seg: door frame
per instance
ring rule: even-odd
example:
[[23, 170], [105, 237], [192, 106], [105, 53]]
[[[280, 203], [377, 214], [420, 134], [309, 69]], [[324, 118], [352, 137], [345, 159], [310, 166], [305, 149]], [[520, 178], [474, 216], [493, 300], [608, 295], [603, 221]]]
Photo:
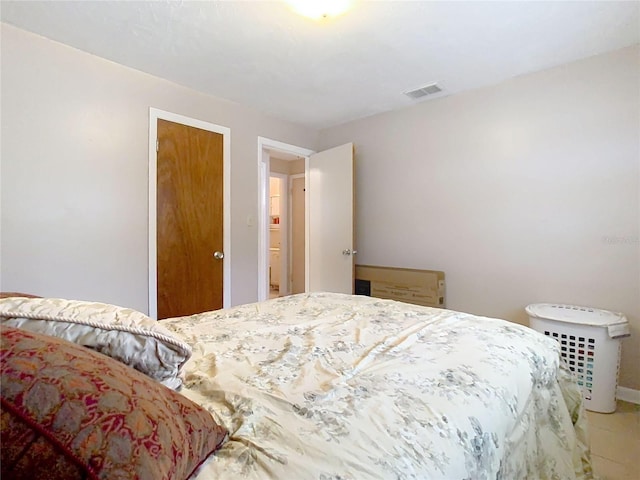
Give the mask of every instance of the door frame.
[[[269, 281], [268, 274], [269, 258], [268, 254], [269, 214], [269, 197], [270, 156], [268, 151], [275, 150], [299, 156], [305, 158], [305, 176], [308, 176], [308, 157], [315, 152], [314, 150], [289, 144], [264, 137], [258, 136], [258, 143], [258, 237], [258, 267], [257, 284], [258, 301], [267, 300], [269, 295]], [[306, 223], [305, 229], [308, 229], [308, 217]], [[309, 216], [307, 211], [305, 217]]]
[[149, 279], [148, 290], [149, 295], [148, 308], [150, 318], [157, 319], [157, 121], [160, 119], [216, 133], [223, 135], [223, 249], [224, 253], [223, 274], [223, 308], [228, 308], [231, 304], [231, 265], [230, 196], [230, 185], [231, 181], [230, 168], [230, 158], [231, 132], [230, 128], [174, 113], [150, 107], [149, 112], [149, 184], [148, 222]]

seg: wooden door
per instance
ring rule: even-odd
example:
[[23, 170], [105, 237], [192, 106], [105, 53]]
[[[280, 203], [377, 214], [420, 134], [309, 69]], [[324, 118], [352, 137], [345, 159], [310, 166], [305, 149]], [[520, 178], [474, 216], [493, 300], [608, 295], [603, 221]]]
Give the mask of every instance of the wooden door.
[[308, 210], [309, 216], [308, 291], [326, 291], [352, 294], [354, 287], [354, 204], [353, 145], [350, 143], [311, 155], [309, 159], [309, 175]]
[[157, 187], [157, 310], [159, 319], [193, 314], [223, 308], [223, 259], [214, 259], [214, 252], [223, 252], [223, 135], [158, 118]]

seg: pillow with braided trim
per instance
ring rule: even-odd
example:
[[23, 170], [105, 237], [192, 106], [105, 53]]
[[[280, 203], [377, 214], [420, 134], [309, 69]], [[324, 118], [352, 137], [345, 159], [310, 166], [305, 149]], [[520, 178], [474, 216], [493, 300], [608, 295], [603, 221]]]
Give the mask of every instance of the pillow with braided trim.
[[138, 370], [170, 388], [178, 389], [182, 386], [181, 370], [193, 351], [190, 346], [156, 321], [137, 311], [104, 303], [52, 298], [28, 298], [14, 297], [0, 300], [0, 324], [61, 338], [105, 354]]

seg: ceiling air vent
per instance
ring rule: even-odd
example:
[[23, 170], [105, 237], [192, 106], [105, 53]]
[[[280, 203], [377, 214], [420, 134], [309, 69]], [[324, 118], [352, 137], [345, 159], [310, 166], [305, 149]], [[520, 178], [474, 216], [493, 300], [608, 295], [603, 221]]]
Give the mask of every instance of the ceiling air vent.
[[412, 99], [416, 99], [441, 92], [443, 90], [435, 83], [410, 91], [403, 93]]

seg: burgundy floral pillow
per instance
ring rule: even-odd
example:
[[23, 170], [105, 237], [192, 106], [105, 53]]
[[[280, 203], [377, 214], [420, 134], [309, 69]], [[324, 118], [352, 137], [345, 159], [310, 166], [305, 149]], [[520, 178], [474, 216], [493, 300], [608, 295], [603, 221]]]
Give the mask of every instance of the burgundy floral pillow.
[[1, 372], [1, 478], [22, 478], [73, 479], [96, 478], [111, 479], [186, 479], [213, 452], [218, 449], [226, 437], [226, 430], [215, 423], [210, 413], [190, 400], [116, 360], [64, 340], [4, 326], [1, 332], [0, 354]]

